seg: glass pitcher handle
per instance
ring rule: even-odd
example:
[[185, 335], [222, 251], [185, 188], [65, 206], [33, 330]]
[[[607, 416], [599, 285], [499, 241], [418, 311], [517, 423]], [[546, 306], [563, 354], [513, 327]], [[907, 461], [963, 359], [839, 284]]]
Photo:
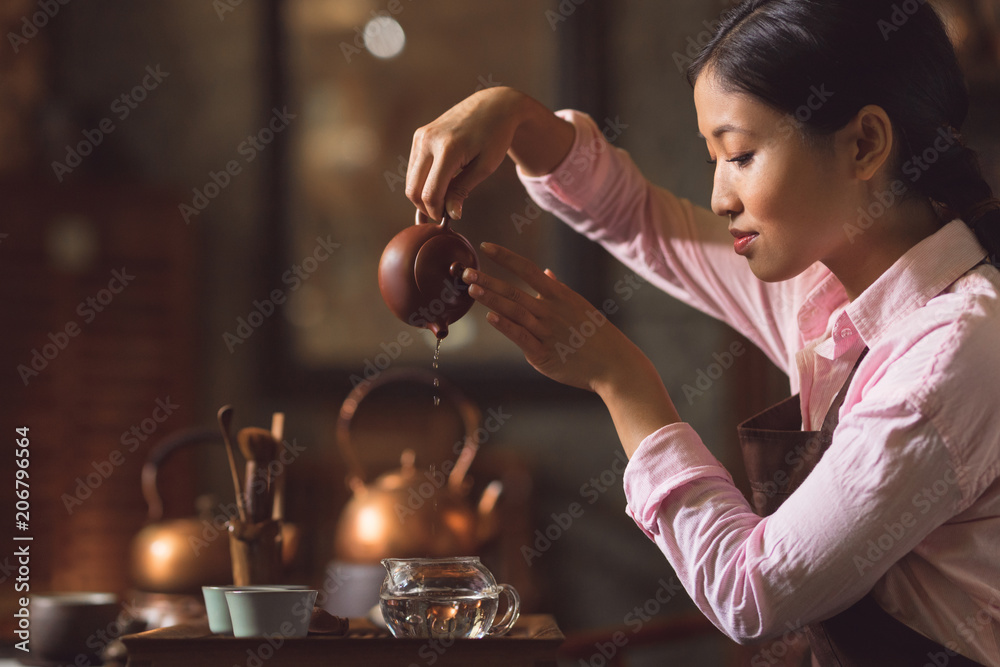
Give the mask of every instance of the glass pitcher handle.
[[505, 584], [500, 584], [501, 594], [506, 593], [508, 597], [508, 605], [504, 616], [498, 621], [496, 621], [487, 633], [487, 636], [499, 637], [507, 634], [519, 618], [520, 599], [518, 593], [512, 586]]

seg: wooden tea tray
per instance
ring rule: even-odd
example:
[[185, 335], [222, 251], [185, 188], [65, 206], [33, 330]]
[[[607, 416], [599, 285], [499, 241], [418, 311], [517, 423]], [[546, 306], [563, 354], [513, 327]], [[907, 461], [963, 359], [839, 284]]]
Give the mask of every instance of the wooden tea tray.
[[503, 667], [556, 666], [556, 649], [564, 642], [564, 636], [550, 615], [522, 615], [512, 630], [506, 636], [494, 638], [448, 640], [396, 639], [365, 619], [351, 619], [347, 636], [310, 635], [304, 638], [237, 638], [212, 634], [206, 625], [180, 625], [121, 637], [128, 655], [127, 667], [264, 667], [317, 667], [321, 666], [368, 667], [408, 667], [412, 665], [433, 665], [441, 667]]

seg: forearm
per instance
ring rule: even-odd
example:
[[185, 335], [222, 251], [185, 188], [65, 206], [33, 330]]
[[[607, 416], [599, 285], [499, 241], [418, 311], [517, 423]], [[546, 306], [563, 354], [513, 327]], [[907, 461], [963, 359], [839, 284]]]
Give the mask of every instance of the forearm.
[[527, 95], [519, 94], [515, 104], [515, 112], [519, 118], [518, 126], [514, 134], [508, 154], [526, 176], [542, 176], [552, 172], [559, 165], [569, 152], [573, 145], [575, 137], [575, 128], [571, 123], [557, 116], [542, 104]]
[[603, 400], [611, 415], [626, 455], [630, 458], [646, 437], [663, 427], [681, 420], [663, 383], [651, 361], [630, 341], [625, 349], [620, 351], [611, 364], [612, 369], [605, 377], [594, 380], [593, 388]]

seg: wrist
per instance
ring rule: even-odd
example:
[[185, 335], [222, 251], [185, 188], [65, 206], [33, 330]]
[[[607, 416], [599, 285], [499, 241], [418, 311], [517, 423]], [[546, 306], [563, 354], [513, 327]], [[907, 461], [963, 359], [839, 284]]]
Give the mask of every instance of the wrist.
[[511, 98], [512, 113], [516, 119], [516, 124], [508, 154], [526, 177], [537, 177], [547, 175], [556, 169], [572, 148], [575, 138], [576, 128], [530, 96], [514, 91], [516, 95]]
[[610, 412], [626, 454], [630, 457], [646, 437], [666, 425], [677, 423], [681, 420], [659, 375], [652, 363], [635, 345], [627, 353], [616, 357], [609, 365], [608, 373], [592, 382], [592, 388], [601, 398]]

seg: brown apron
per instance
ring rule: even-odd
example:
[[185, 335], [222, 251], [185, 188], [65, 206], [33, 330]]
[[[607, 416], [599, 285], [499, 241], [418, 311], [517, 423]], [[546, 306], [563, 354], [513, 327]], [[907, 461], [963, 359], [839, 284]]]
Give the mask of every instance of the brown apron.
[[[839, 421], [839, 412], [854, 374], [868, 350], [865, 348], [826, 416], [820, 431], [802, 431], [799, 395], [790, 397], [739, 425], [739, 437], [744, 461], [750, 482], [754, 509], [761, 517], [773, 513], [810, 473], [831, 443], [833, 433]], [[926, 665], [946, 664], [950, 667], [966, 667], [980, 664], [949, 650], [908, 627], [884, 611], [869, 593], [848, 609], [826, 620], [809, 625], [805, 628], [815, 664], [825, 667], [922, 667]]]

